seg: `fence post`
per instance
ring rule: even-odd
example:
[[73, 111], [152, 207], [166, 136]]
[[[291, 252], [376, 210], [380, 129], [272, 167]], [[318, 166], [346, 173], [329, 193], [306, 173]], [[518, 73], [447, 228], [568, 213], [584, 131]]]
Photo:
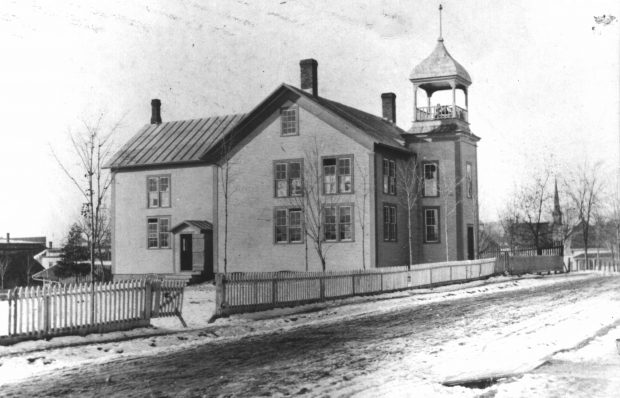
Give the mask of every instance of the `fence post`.
[[320, 300], [323, 301], [325, 300], [325, 283], [324, 276], [320, 276], [319, 278], [320, 286]]
[[161, 282], [159, 281], [154, 281], [151, 283], [153, 283], [155, 290], [155, 301], [154, 299], [155, 308], [152, 315], [156, 317], [159, 315], [160, 305], [161, 284]]
[[12, 293], [13, 299], [13, 335], [17, 335], [17, 320], [18, 320], [17, 316], [18, 310], [17, 312], [18, 299], [17, 288], [14, 288]]
[[144, 318], [150, 322], [152, 309], [152, 281], [147, 280], [145, 284], [145, 309]]
[[432, 268], [429, 268], [429, 275], [430, 287], [432, 290]]
[[352, 294], [354, 297], [355, 293], [355, 276], [353, 273], [352, 278]]
[[44, 323], [45, 327], [44, 329], [45, 335], [49, 335], [48, 334], [50, 330], [50, 304], [51, 306], [50, 293], [49, 288], [44, 290]]
[[[449, 268], [450, 272], [450, 281], [454, 280], [453, 279], [453, 272], [452, 268], [454, 267], [450, 266]], [[466, 277], [467, 279], [467, 274]]]
[[221, 314], [222, 308], [223, 310], [224, 296], [224, 277], [223, 279], [224, 274], [219, 273], [215, 275], [216, 295], [216, 313], [217, 315]]
[[274, 305], [277, 304], [277, 295], [278, 297], [277, 290], [277, 279], [275, 276], [272, 281], [272, 302]]
[[383, 273], [380, 273], [380, 288], [381, 290], [379, 291], [383, 292], [384, 288]]

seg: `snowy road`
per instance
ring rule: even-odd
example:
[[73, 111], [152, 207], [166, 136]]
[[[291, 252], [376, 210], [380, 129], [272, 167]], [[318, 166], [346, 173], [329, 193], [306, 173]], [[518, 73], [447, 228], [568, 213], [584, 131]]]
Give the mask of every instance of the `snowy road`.
[[[121, 358], [108, 362], [54, 370], [18, 384], [8, 384], [1, 387], [0, 395], [7, 396], [264, 396], [281, 396], [303, 394], [310, 396], [388, 396], [412, 394], [418, 396], [477, 396], [486, 390], [443, 386], [440, 382], [488, 374], [507, 374], [514, 370], [531, 371], [531, 366], [559, 351], [573, 349], [620, 320], [620, 277], [571, 278], [563, 282], [542, 287], [498, 292], [403, 308], [384, 313], [374, 313], [262, 335], [211, 343], [162, 355]], [[496, 396], [520, 396], [516, 387], [529, 375], [486, 388]], [[604, 379], [595, 371], [590, 382], [599, 386], [600, 396], [607, 396], [607, 391], [619, 391], [615, 380]], [[556, 386], [539, 383], [535, 396], [551, 396]], [[547, 367], [557, 375], [566, 362], [552, 362]], [[620, 369], [620, 360], [610, 356], [607, 365]], [[534, 374], [540, 379], [543, 367]], [[572, 384], [566, 379], [566, 389]]]

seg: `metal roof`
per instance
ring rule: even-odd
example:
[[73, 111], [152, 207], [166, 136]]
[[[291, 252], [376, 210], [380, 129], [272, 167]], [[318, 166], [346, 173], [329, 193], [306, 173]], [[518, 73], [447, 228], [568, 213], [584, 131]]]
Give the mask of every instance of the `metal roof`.
[[246, 115], [242, 114], [232, 114], [234, 115], [217, 116], [198, 119], [175, 121], [158, 124], [147, 124], [115, 154], [109, 163], [104, 167], [115, 169], [144, 166], [199, 162], [202, 156], [211, 149], [218, 140], [235, 126]]
[[415, 80], [442, 77], [446, 77], [455, 76], [463, 78], [466, 81], [471, 84], [471, 78], [465, 68], [454, 59], [448, 52], [443, 43], [443, 39], [440, 39], [432, 53], [430, 55], [414, 68], [410, 75], [410, 80], [415, 81]]

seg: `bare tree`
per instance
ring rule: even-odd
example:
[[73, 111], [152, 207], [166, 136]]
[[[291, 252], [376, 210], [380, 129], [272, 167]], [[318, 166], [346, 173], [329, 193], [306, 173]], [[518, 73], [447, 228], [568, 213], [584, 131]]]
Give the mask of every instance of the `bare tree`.
[[449, 261], [449, 251], [448, 228], [448, 220], [450, 216], [456, 213], [458, 207], [463, 201], [463, 194], [460, 199], [457, 198], [457, 191], [462, 189], [461, 188], [465, 182], [465, 178], [457, 179], [446, 174], [445, 172], [440, 183], [440, 195], [443, 206], [442, 206], [444, 214], [443, 217], [446, 261]]
[[596, 213], [602, 207], [603, 183], [602, 178], [599, 178], [599, 172], [602, 166], [600, 161], [591, 166], [586, 161], [573, 172], [568, 184], [569, 190], [569, 195], [572, 203], [572, 207], [576, 213], [576, 217], [581, 228], [583, 236], [585, 260], [587, 265], [588, 259], [588, 252], [591, 224], [595, 217]]
[[4, 282], [6, 273], [10, 264], [10, 256], [6, 254], [2, 254], [1, 256], [0, 254], [0, 289], [4, 289]]
[[356, 160], [355, 162], [357, 174], [357, 180], [361, 182], [361, 186], [357, 186], [356, 202], [356, 206], [359, 223], [362, 231], [362, 261], [363, 269], [366, 269], [365, 243], [366, 237], [366, 226], [367, 209], [368, 197], [370, 193], [368, 174], [367, 170]]
[[223, 258], [224, 268], [224, 273], [227, 273], [228, 257], [228, 243], [229, 211], [231, 198], [236, 190], [234, 184], [233, 184], [235, 177], [233, 168], [234, 164], [231, 160], [232, 158], [233, 137], [230, 135], [226, 135], [222, 140], [220, 148], [220, 161], [218, 170], [220, 186], [221, 186], [224, 204], [224, 254]]
[[515, 248], [519, 240], [519, 221], [518, 202], [514, 194], [509, 198], [504, 207], [499, 214], [499, 221], [503, 230], [503, 236], [511, 251]]
[[82, 208], [82, 215], [89, 244], [91, 269], [91, 284], [95, 279], [95, 255], [97, 251], [101, 256], [102, 248], [102, 243], [108, 233], [103, 222], [108, 219], [105, 213], [107, 209], [105, 205], [108, 190], [111, 184], [111, 177], [109, 172], [102, 167], [111, 159], [112, 152], [111, 137], [120, 127], [120, 121], [108, 128], [104, 128], [102, 113], [94, 123], [83, 121], [82, 129], [74, 133], [68, 133], [72, 149], [78, 160], [79, 172], [73, 172], [70, 167], [63, 163], [52, 149], [52, 153], [61, 169], [79, 191], [85, 201]]
[[412, 215], [416, 207], [419, 200], [423, 194], [423, 186], [416, 157], [413, 156], [403, 162], [399, 162], [396, 168], [396, 186], [399, 193], [399, 200], [407, 211], [408, 244], [409, 260], [408, 264], [409, 270], [413, 262], [414, 238], [413, 234]]
[[27, 286], [30, 286], [31, 278], [33, 270], [34, 270], [37, 263], [31, 258], [31, 253], [29, 252], [25, 254], [26, 260], [26, 264], [25, 268], [26, 278], [26, 282]]
[[[301, 181], [297, 182], [298, 186], [297, 193], [290, 198], [290, 203], [302, 210], [303, 224], [303, 229], [306, 239], [310, 239], [317, 255], [321, 263], [322, 271], [326, 271], [327, 254], [332, 245], [326, 237], [326, 234], [333, 232], [325, 230], [326, 218], [335, 217], [332, 213], [340, 200], [339, 195], [335, 194], [323, 195], [324, 185], [321, 158], [321, 151], [322, 147], [315, 137], [314, 144], [305, 151], [303, 162], [303, 172]], [[329, 184], [339, 184], [335, 180]]]
[[[544, 221], [545, 216], [550, 213], [549, 208], [549, 203], [552, 197], [549, 191], [551, 172], [549, 169], [545, 169], [539, 174], [530, 179], [528, 184], [524, 185], [515, 195], [516, 201], [516, 212], [518, 219], [523, 225], [537, 250], [537, 254], [542, 254], [542, 249], [546, 240], [546, 235], [549, 233], [548, 226]], [[519, 228], [519, 223], [516, 227]]]

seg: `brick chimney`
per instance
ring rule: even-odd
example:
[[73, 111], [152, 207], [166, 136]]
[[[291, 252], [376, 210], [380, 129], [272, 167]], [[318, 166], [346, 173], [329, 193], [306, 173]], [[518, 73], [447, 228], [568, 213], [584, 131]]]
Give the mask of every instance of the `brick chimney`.
[[396, 95], [393, 93], [381, 93], [382, 105], [382, 115], [384, 119], [386, 119], [392, 123], [396, 123]]
[[318, 77], [317, 73], [318, 63], [315, 59], [305, 59], [300, 61], [301, 83], [301, 89], [309, 93], [314, 96], [318, 96]]
[[161, 114], [161, 101], [158, 99], [152, 99], [151, 103], [152, 111], [151, 120], [151, 124], [160, 124], [162, 123]]

